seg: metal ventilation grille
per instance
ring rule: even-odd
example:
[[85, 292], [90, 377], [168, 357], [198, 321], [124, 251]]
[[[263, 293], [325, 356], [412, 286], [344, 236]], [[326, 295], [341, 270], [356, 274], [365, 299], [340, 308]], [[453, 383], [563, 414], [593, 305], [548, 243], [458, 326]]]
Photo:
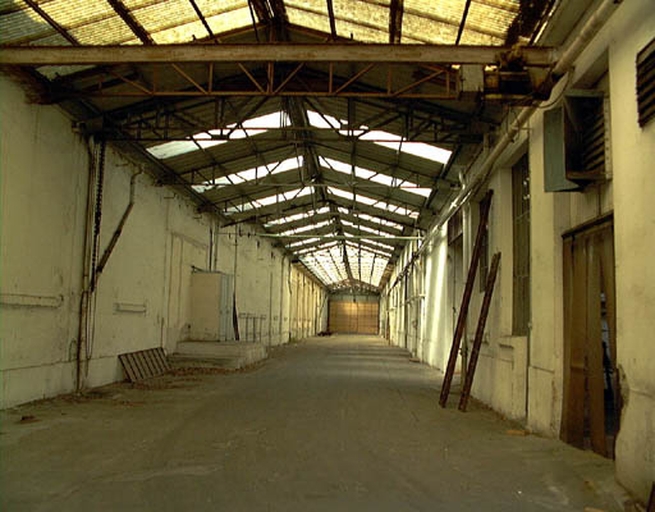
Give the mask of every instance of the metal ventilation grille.
[[643, 128], [655, 115], [655, 38], [637, 55], [637, 95], [638, 103], [639, 125]]
[[583, 129], [581, 133], [582, 141], [581, 147], [582, 151], [582, 168], [586, 172], [592, 174], [600, 174], [605, 172], [605, 148], [606, 144], [605, 129], [605, 121], [604, 102], [600, 101], [591, 105], [585, 113], [582, 124]]

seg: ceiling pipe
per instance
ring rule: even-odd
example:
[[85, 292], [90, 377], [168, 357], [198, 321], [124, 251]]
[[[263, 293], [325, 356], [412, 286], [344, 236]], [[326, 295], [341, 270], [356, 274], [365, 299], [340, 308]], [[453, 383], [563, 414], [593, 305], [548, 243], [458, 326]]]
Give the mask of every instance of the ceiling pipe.
[[[538, 109], [541, 103], [523, 109], [498, 141], [474, 175], [470, 177], [470, 185], [463, 187], [445, 211], [441, 213], [428, 229], [420, 248], [415, 252], [391, 285], [389, 291], [395, 287], [415, 261], [427, 248], [440, 229], [462, 206], [466, 204], [490, 175], [497, 160], [512, 142], [523, 126]], [[577, 35], [563, 50], [560, 57], [549, 73], [552, 78], [556, 80], [571, 70], [574, 61], [598, 32], [622, 0], [604, 0], [584, 24]]]

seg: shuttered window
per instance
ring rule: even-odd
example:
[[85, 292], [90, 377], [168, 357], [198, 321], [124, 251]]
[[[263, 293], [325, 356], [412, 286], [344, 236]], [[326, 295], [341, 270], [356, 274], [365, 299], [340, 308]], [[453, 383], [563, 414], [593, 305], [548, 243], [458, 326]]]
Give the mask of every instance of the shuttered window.
[[463, 232], [463, 228], [462, 215], [461, 210], [457, 210], [451, 218], [449, 219], [447, 227], [448, 239], [448, 243], [453, 243], [457, 238], [461, 236]]
[[655, 38], [637, 55], [637, 95], [638, 103], [639, 125], [643, 128], [655, 115]]
[[528, 335], [531, 307], [530, 302], [530, 181], [528, 157], [526, 153], [512, 168], [513, 224], [513, 326], [512, 331], [513, 335]]

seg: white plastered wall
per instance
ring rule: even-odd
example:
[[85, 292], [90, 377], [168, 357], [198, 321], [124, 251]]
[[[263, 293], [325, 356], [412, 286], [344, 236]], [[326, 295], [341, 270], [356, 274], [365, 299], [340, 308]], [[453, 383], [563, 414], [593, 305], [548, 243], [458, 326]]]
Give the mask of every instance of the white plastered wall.
[[[74, 390], [76, 385], [76, 361], [89, 172], [87, 145], [80, 135], [73, 133], [70, 119], [56, 107], [30, 105], [19, 86], [6, 78], [0, 78], [0, 117], [4, 120], [0, 150], [1, 244], [0, 277], [0, 358], [1, 408]], [[288, 342], [290, 335], [305, 337], [325, 328], [326, 317], [319, 309], [325, 289], [291, 265], [284, 253], [267, 239], [258, 237], [255, 226], [242, 225], [237, 228], [219, 228], [216, 217], [198, 213], [195, 205], [172, 189], [157, 186], [145, 171], [136, 177], [135, 204], [99, 281], [93, 304], [91, 357], [83, 372], [85, 386], [103, 385], [123, 378], [117, 354], [160, 346], [170, 353], [190, 335], [190, 277], [193, 268], [236, 274], [236, 293], [241, 333], [268, 346]], [[140, 169], [109, 145], [106, 153], [99, 255], [104, 252], [129, 202], [131, 176]], [[302, 318], [292, 318], [291, 302], [295, 299], [302, 308]], [[291, 276], [298, 274], [300, 290], [293, 289]]]
[[[501, 251], [500, 287], [496, 291], [488, 322], [489, 339], [483, 346], [474, 386], [474, 395], [510, 417], [525, 417], [530, 430], [555, 437], [559, 436], [562, 409], [563, 377], [563, 289], [562, 236], [567, 230], [613, 211], [615, 231], [618, 366], [623, 376], [622, 391], [626, 398], [616, 448], [617, 478], [644, 501], [655, 477], [655, 350], [649, 336], [655, 327], [652, 312], [655, 305], [655, 275], [649, 263], [655, 253], [655, 240], [650, 234], [655, 226], [655, 208], [652, 199], [655, 181], [651, 166], [655, 158], [655, 122], [641, 130], [637, 121], [635, 56], [655, 35], [655, 13], [645, 0], [621, 3], [605, 26], [576, 61], [572, 76], [563, 79], [550, 97], [557, 98], [565, 85], [582, 87], [597, 77], [598, 66], [605, 62], [609, 75], [601, 78], [609, 90], [611, 114], [611, 150], [612, 180], [601, 185], [588, 187], [582, 192], [548, 193], [544, 192], [543, 109], [536, 113], [498, 161], [488, 184], [495, 192], [490, 224], [490, 253]], [[531, 222], [531, 320], [528, 338], [511, 337], [512, 287], [511, 166], [522, 152], [527, 150], [530, 168]], [[474, 328], [480, 297], [475, 295], [470, 309], [475, 318], [469, 320], [469, 333]], [[527, 411], [520, 403], [524, 399], [526, 370], [527, 374]], [[509, 366], [506, 356], [509, 345], [514, 354]], [[473, 231], [469, 229], [468, 242], [472, 241]]]
[[655, 202], [652, 197], [655, 190], [655, 174], [652, 169], [655, 158], [655, 124], [653, 120], [643, 129], [637, 124], [637, 107], [635, 97], [635, 59], [638, 52], [655, 37], [655, 11], [649, 1], [623, 2], [612, 21], [605, 36], [609, 49], [611, 96], [615, 236], [617, 319], [617, 360], [622, 377], [621, 386], [625, 402], [616, 447], [616, 467], [619, 481], [645, 501], [655, 476], [655, 344], [652, 339], [655, 328], [655, 270], [652, 264], [655, 251]]
[[[622, 375], [622, 391], [626, 399], [616, 446], [617, 478], [630, 490], [645, 501], [655, 474], [655, 347], [651, 335], [655, 328], [655, 271], [650, 263], [655, 252], [655, 200], [655, 174], [651, 171], [655, 157], [655, 120], [641, 130], [637, 121], [635, 62], [637, 53], [655, 37], [655, 11], [647, 0], [622, 2], [604, 27], [578, 58], [570, 78], [565, 77], [553, 92], [552, 98], [558, 98], [562, 86], [583, 86], [604, 59], [607, 63], [611, 114], [612, 180], [600, 186], [587, 188], [584, 192], [548, 193], [544, 191], [543, 110], [537, 111], [497, 162], [485, 188], [494, 188], [494, 195], [490, 218], [489, 255], [500, 250], [502, 259], [472, 394], [507, 416], [524, 420], [531, 430], [553, 437], [559, 437], [563, 388], [563, 315], [562, 234], [569, 229], [610, 212], [614, 213], [615, 236], [618, 364]], [[524, 152], [528, 153], [531, 184], [531, 318], [529, 337], [512, 335], [512, 250], [511, 167]], [[440, 369], [445, 368], [452, 339], [452, 324], [447, 317], [460, 298], [454, 302], [447, 291], [451, 280], [440, 277], [449, 272], [441, 267], [452, 264], [446, 255], [445, 227], [433, 239], [425, 257], [426, 320], [423, 331], [423, 349], [418, 353], [421, 359]], [[386, 299], [391, 323], [389, 338], [394, 345], [405, 346], [403, 278]], [[466, 271], [477, 226], [477, 205], [470, 204], [463, 209], [465, 236], [464, 258]], [[469, 341], [475, 331], [482, 295], [476, 282], [470, 307], [467, 334]], [[394, 281], [410, 256], [407, 249], [401, 256], [390, 282]]]

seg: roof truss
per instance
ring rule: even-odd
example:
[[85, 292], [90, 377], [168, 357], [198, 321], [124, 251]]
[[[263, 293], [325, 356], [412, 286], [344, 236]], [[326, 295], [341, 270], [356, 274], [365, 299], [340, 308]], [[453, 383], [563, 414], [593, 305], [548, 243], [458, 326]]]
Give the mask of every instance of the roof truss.
[[[88, 10], [57, 9], [64, 0], [27, 0], [3, 8], [0, 14], [0, 65], [22, 67], [22, 76], [32, 77], [42, 103], [59, 103], [75, 115], [80, 130], [118, 145], [150, 163], [161, 183], [185, 189], [203, 209], [216, 212], [225, 225], [254, 221], [292, 253], [300, 254], [304, 264], [335, 289], [350, 285], [373, 290], [385, 281], [405, 242], [430, 224], [436, 209], [447, 203], [459, 169], [465, 168], [476, 153], [472, 148], [497, 127], [503, 109], [487, 102], [486, 83], [471, 86], [463, 69], [518, 69], [539, 85], [558, 57], [554, 48], [501, 46], [504, 39], [514, 44], [517, 34], [528, 38], [547, 16], [552, 0], [537, 0], [527, 7], [517, 0], [464, 1], [455, 15], [445, 15], [431, 2], [363, 0], [308, 2], [301, 0], [235, 0], [215, 2], [157, 0], [143, 5], [125, 0], [88, 0]], [[411, 143], [428, 143], [453, 152], [447, 163], [405, 152]], [[278, 126], [254, 126], [252, 119], [283, 111], [286, 121]], [[22, 34], [13, 29], [28, 10], [33, 21]], [[99, 29], [98, 21], [112, 21], [118, 35]], [[295, 158], [298, 164], [275, 170], [275, 164]], [[412, 187], [431, 188], [430, 197], [413, 191]], [[519, 21], [529, 18], [531, 26], [516, 28]], [[530, 100], [531, 91], [519, 99]]]

